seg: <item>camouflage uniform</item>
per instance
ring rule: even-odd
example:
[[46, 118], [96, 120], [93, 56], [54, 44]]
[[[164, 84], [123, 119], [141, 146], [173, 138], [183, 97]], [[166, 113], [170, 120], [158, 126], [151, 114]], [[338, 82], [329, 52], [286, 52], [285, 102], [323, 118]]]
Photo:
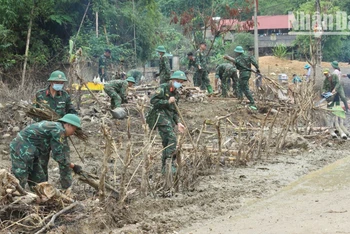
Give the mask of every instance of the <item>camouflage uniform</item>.
[[41, 166], [43, 165], [42, 160], [46, 161], [46, 156], [52, 148], [52, 158], [59, 164], [61, 188], [66, 189], [71, 186], [72, 180], [71, 171], [69, 167], [70, 161], [69, 152], [66, 147], [67, 141], [65, 135], [65, 130], [61, 122], [41, 121], [42, 122], [31, 124], [17, 134], [16, 138], [10, 143], [12, 167], [12, 172], [20, 182], [21, 187], [25, 187], [27, 181], [30, 186], [33, 186], [37, 183], [47, 181], [47, 171]]
[[110, 81], [104, 85], [104, 90], [111, 99], [111, 109], [113, 109], [117, 107], [120, 107], [122, 103], [127, 103], [126, 92], [128, 86], [128, 82], [125, 80], [113, 80], [111, 81]]
[[166, 83], [170, 80], [171, 72], [170, 66], [169, 59], [167, 56], [163, 56], [160, 58], [159, 65], [159, 72], [160, 84]]
[[232, 80], [232, 85], [234, 93], [238, 94], [237, 86], [238, 88], [238, 79], [235, 66], [230, 63], [224, 63], [217, 66], [216, 71], [215, 78], [218, 79], [220, 78], [221, 80], [222, 96], [224, 97], [228, 97], [228, 86], [230, 82], [231, 78]]
[[[195, 87], [199, 87], [201, 86], [201, 82], [198, 78], [198, 72], [193, 73], [195, 74], [193, 74], [193, 83]], [[195, 68], [195, 71], [196, 71], [198, 66], [196, 66], [195, 57], [194, 60], [189, 60], [188, 66], [188, 70], [192, 69], [190, 68], [193, 67]]]
[[174, 104], [169, 104], [168, 101], [170, 97], [175, 97], [177, 103], [179, 99], [179, 96], [176, 90], [172, 86], [170, 82], [166, 83], [160, 85], [160, 86], [156, 91], [154, 95], [152, 96], [150, 101], [153, 107], [156, 112], [157, 116], [159, 115], [158, 121], [156, 124], [156, 126], [162, 139], [162, 144], [164, 148], [170, 146], [164, 150], [162, 154], [162, 164], [163, 170], [166, 163], [166, 159], [169, 158], [175, 159], [175, 153], [176, 149], [177, 139], [174, 129], [174, 126], [178, 124], [179, 120], [178, 114], [176, 108]]
[[[196, 57], [195, 61], [196, 67], [196, 75], [201, 84], [200, 88], [203, 90], [209, 89], [208, 90], [210, 93], [210, 89], [212, 93], [209, 77], [208, 79], [207, 61], [207, 57], [204, 53], [204, 51], [197, 50], [196, 53]], [[198, 68], [198, 66], [201, 66], [201, 69]]]
[[[39, 90], [36, 94], [35, 101], [35, 107], [39, 108], [42, 106], [46, 106], [53, 110], [54, 111], [61, 117], [62, 117], [66, 114], [74, 114], [78, 115], [78, 113], [75, 109], [71, 101], [71, 99], [69, 95], [66, 91], [57, 91], [55, 96], [53, 97], [50, 92], [50, 86], [46, 89]], [[44, 153], [41, 157], [41, 167], [46, 175], [46, 180], [48, 180], [48, 165], [50, 157], [50, 150], [49, 148], [45, 156]], [[65, 152], [70, 152], [69, 146], [67, 141], [65, 140], [64, 142]], [[36, 118], [35, 121], [41, 121], [41, 119]]]
[[[106, 80], [104, 81], [108, 81], [112, 78], [110, 76], [109, 78], [108, 71], [109, 70], [111, 63], [111, 59], [106, 57], [104, 54], [100, 56], [99, 61], [99, 68], [98, 72], [102, 83], [102, 79]], [[102, 67], [104, 70], [104, 76], [102, 73]]]
[[71, 114], [78, 114], [73, 105], [71, 101], [71, 99], [69, 95], [66, 91], [57, 91], [55, 96], [53, 97], [50, 92], [49, 86], [48, 88], [39, 90], [36, 94], [35, 101], [35, 106], [39, 108], [43, 105], [50, 107], [53, 110], [61, 117], [62, 117], [66, 114], [70, 113]]
[[253, 106], [255, 103], [251, 92], [249, 88], [249, 81], [251, 74], [251, 64], [253, 64], [258, 71], [259, 67], [254, 57], [243, 53], [242, 53], [235, 58], [235, 64], [238, 70], [240, 71], [239, 76], [239, 80], [238, 97], [239, 99], [243, 99], [243, 92]]
[[135, 69], [131, 69], [133, 70], [129, 70], [126, 75], [128, 77], [133, 77], [135, 80], [135, 85], [139, 85], [141, 80], [142, 75], [143, 76], [142, 72], [139, 71]]
[[334, 102], [338, 102], [339, 102], [339, 98], [341, 99], [344, 104], [345, 110], [348, 111], [349, 109], [346, 97], [344, 91], [343, 87], [340, 82], [337, 74], [331, 74], [331, 80], [328, 80], [330, 79], [326, 77], [323, 83], [323, 87], [322, 89], [323, 93], [326, 92], [331, 92], [334, 90], [337, 92], [335, 96], [334, 94], [333, 101], [333, 103], [330, 105], [328, 106], [330, 107], [334, 106]]

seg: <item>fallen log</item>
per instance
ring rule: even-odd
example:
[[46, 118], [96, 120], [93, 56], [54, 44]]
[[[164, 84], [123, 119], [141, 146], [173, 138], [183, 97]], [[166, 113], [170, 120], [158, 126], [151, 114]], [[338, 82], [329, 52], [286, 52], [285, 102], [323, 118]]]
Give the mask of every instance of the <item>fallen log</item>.
[[[98, 191], [99, 191], [99, 187], [100, 179], [98, 176], [91, 174], [85, 171], [82, 171], [78, 174], [76, 174], [78, 179], [79, 180], [89, 185]], [[109, 191], [116, 199], [119, 199], [119, 192], [110, 185], [107, 183], [105, 183], [105, 189]]]

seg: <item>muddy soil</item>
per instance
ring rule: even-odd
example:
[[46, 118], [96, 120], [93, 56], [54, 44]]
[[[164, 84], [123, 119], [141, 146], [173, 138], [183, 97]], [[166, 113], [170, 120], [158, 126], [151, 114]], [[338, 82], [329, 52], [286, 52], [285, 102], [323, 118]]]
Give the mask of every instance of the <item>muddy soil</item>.
[[[306, 144], [297, 142], [306, 140], [300, 134], [289, 138], [289, 148], [283, 148], [277, 155], [273, 150], [263, 153], [260, 159], [252, 158], [243, 162], [232, 160], [223, 160], [217, 172], [211, 168], [201, 171], [199, 177], [192, 186], [185, 187], [178, 192], [163, 193], [156, 190], [145, 198], [141, 198], [138, 190], [134, 191], [123, 206], [119, 206], [114, 198], [108, 198], [106, 203], [101, 203], [97, 194], [92, 188], [74, 179], [73, 188], [75, 198], [81, 202], [82, 208], [74, 212], [72, 220], [58, 219], [56, 227], [49, 233], [174, 233], [196, 222], [202, 222], [238, 209], [247, 202], [269, 196], [306, 173], [317, 169], [348, 155], [349, 142], [345, 140], [331, 139], [327, 132], [311, 133]], [[226, 122], [222, 124], [221, 129], [225, 149], [236, 149], [238, 131], [231, 125], [238, 126], [243, 123], [248, 130], [241, 133], [246, 141], [256, 137], [258, 130], [263, 124], [267, 111], [272, 107], [278, 107], [268, 103], [258, 102], [259, 110], [254, 112], [234, 99], [210, 98], [201, 103], [179, 102], [180, 109], [194, 140], [198, 136], [198, 132], [205, 120], [212, 122], [218, 117], [230, 114], [229, 119], [232, 123]], [[73, 137], [74, 143], [80, 153], [85, 159], [85, 163], [81, 163], [77, 153], [71, 145], [71, 161], [82, 165], [85, 170], [100, 176], [104, 153], [105, 140], [101, 131], [101, 120], [103, 115], [90, 110], [93, 103], [86, 101], [83, 105], [83, 126], [90, 138], [86, 144]], [[27, 119], [16, 120], [17, 107], [10, 103], [1, 108], [0, 139], [0, 168], [10, 169], [9, 143], [15, 136], [16, 132], [15, 127], [22, 128], [31, 121]], [[112, 135], [119, 148], [119, 156], [124, 157], [127, 147], [127, 120], [116, 121], [104, 118], [105, 123], [111, 130]], [[275, 58], [262, 58], [260, 62], [270, 72], [281, 73], [294, 73], [293, 69], [300, 69], [298, 73], [302, 73], [303, 62], [291, 61], [282, 61]], [[144, 139], [142, 123], [138, 111], [132, 111], [131, 123], [130, 128], [133, 154], [137, 154], [142, 148]], [[108, 161], [108, 171], [106, 182], [119, 187], [121, 178], [122, 164], [119, 158], [115, 158]], [[139, 188], [141, 175], [140, 170], [136, 170], [142, 159], [141, 155], [133, 160], [127, 174], [130, 179], [135, 171], [128, 190]], [[218, 143], [215, 126], [207, 125], [206, 132], [201, 139], [201, 146], [217, 147]], [[160, 173], [160, 155], [153, 158], [153, 165], [150, 176], [150, 182], [155, 184], [163, 177]], [[49, 181], [59, 187], [58, 180], [59, 176], [57, 164], [51, 159], [49, 167]], [[274, 126], [278, 129], [285, 125], [285, 117], [289, 114], [285, 111]], [[161, 151], [161, 143], [158, 134], [154, 133], [156, 137], [152, 152]], [[266, 124], [271, 123], [275, 116], [271, 115], [266, 120]], [[228, 155], [222, 155], [223, 159], [233, 158]], [[187, 138], [185, 144], [191, 145]]]
[[[118, 207], [114, 199], [110, 199], [105, 203], [100, 203], [96, 192], [91, 188], [75, 180], [73, 184], [73, 191], [76, 199], [80, 200], [84, 208], [74, 214], [78, 217], [76, 222], [63, 220], [49, 233], [173, 233], [196, 222], [202, 222], [238, 209], [250, 200], [269, 196], [299, 177], [348, 155], [349, 142], [341, 140], [332, 140], [328, 138], [320, 142], [318, 138], [311, 140], [305, 149], [299, 148], [284, 149], [281, 154], [265, 153], [261, 159], [252, 159], [243, 165], [227, 160], [217, 173], [213, 170], [203, 171], [201, 175], [197, 180], [195, 185], [177, 193], [166, 194], [162, 193], [150, 194], [145, 198], [140, 198], [137, 191], [123, 207]], [[243, 105], [238, 104], [236, 100], [232, 99], [226, 100], [218, 98], [207, 99], [204, 103], [194, 103], [184, 102], [180, 103], [180, 108], [190, 130], [199, 128], [205, 119], [212, 120], [216, 117], [232, 113], [230, 120], [238, 126], [240, 121], [244, 121], [254, 128], [260, 127], [267, 113], [252, 112]], [[86, 145], [74, 138], [77, 148], [87, 161], [83, 165], [71, 146], [71, 160], [82, 165], [86, 171], [99, 175], [103, 159], [104, 141], [99, 124], [90, 119], [84, 122], [83, 126], [91, 137]], [[107, 124], [113, 129], [113, 136], [118, 144], [127, 141], [126, 120], [118, 121], [106, 120]], [[142, 131], [141, 122], [135, 114], [132, 119], [131, 129], [135, 153], [142, 145]], [[0, 168], [10, 168], [8, 143], [16, 134], [9, 131], [11, 137], [1, 138], [0, 153]], [[119, 163], [115, 168], [115, 161], [111, 160], [108, 164], [109, 172], [106, 181], [112, 184], [120, 179], [119, 174], [122, 169]], [[59, 187], [58, 179], [59, 177], [57, 164], [51, 159], [49, 173], [50, 181]], [[154, 171], [159, 173], [152, 174], [151, 182], [161, 178], [160, 169], [160, 157], [154, 159]], [[137, 174], [129, 187], [136, 187], [140, 182], [140, 173]], [[205, 137], [203, 144], [215, 144], [216, 138]], [[234, 134], [231, 130], [223, 133], [224, 140], [232, 138]], [[130, 177], [140, 160], [135, 158], [132, 168], [128, 173]], [[159, 137], [157, 135], [154, 151], [160, 150], [161, 146]], [[215, 132], [214, 126], [208, 126], [207, 132]], [[121, 148], [120, 155], [125, 154], [125, 144]], [[115, 169], [118, 173], [117, 178], [112, 177]], [[280, 126], [284, 123], [282, 118], [276, 126]], [[273, 116], [267, 118], [267, 122], [272, 122]], [[254, 135], [254, 131], [245, 133], [249, 135]]]

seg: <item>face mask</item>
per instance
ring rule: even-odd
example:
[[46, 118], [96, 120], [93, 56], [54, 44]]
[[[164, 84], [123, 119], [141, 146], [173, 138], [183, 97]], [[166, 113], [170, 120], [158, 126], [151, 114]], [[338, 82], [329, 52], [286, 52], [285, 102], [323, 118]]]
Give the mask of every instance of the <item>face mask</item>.
[[57, 91], [61, 91], [64, 85], [65, 84], [53, 84], [53, 89]]
[[181, 87], [183, 85], [181, 83], [174, 81], [173, 84], [173, 86], [177, 89]]

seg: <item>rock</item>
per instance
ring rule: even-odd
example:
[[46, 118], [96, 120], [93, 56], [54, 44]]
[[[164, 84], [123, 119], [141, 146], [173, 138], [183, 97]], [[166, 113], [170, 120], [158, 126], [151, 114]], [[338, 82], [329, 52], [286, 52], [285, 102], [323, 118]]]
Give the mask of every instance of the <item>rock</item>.
[[24, 121], [24, 120], [26, 116], [25, 112], [20, 110], [17, 110], [14, 116], [14, 119], [18, 122]]
[[3, 137], [4, 138], [9, 138], [11, 135], [7, 133], [8, 134], [4, 134]]
[[5, 107], [1, 102], [0, 105], [0, 109], [3, 109]]
[[12, 132], [16, 132], [15, 133], [20, 131], [20, 128], [17, 126], [16, 126], [12, 128]]
[[81, 119], [84, 121], [91, 122], [91, 117], [89, 116], [85, 116]]
[[270, 114], [277, 114], [278, 112], [278, 110], [272, 108], [270, 112], [272, 113]]

